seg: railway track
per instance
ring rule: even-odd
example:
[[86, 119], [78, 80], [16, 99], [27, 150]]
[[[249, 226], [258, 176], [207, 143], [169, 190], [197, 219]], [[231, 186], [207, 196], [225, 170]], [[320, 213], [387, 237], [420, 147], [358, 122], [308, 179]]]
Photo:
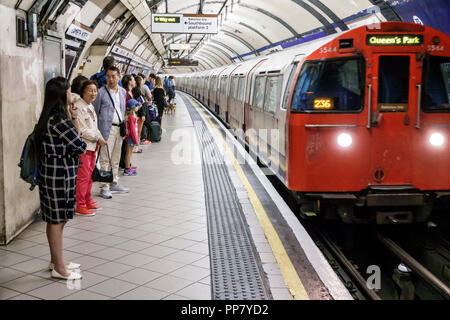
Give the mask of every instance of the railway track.
[[[345, 248], [345, 246], [336, 234], [332, 235], [315, 224], [309, 222], [307, 230], [316, 242], [335, 271], [343, 281], [349, 291], [356, 300], [450, 300], [450, 243], [440, 231], [426, 232], [417, 237], [415, 242], [406, 236], [402, 237], [403, 230], [396, 236], [396, 240], [383, 232], [375, 232], [364, 239], [356, 237], [354, 241], [359, 243], [357, 248], [368, 247], [367, 252], [361, 255], [359, 249]], [[379, 288], [371, 289], [370, 284], [370, 275], [364, 273], [370, 265], [382, 270]], [[369, 257], [368, 251], [373, 252], [373, 256]], [[367, 241], [373, 242], [367, 245]], [[402, 247], [408, 248], [408, 252]]]
[[[428, 259], [426, 263], [422, 263], [415, 259], [389, 236], [376, 226], [371, 226], [368, 232], [364, 231], [369, 226], [346, 225], [339, 221], [331, 222], [334, 232], [326, 230], [331, 224], [327, 225], [317, 217], [302, 217], [299, 213], [298, 205], [290, 193], [276, 176], [268, 176], [270, 181], [303, 224], [314, 241], [355, 300], [392, 300], [439, 299], [450, 300], [450, 243], [443, 233], [438, 231], [433, 231], [432, 235], [423, 234], [425, 242], [433, 241], [432, 248], [441, 259], [436, 263], [435, 259]], [[380, 275], [380, 288], [374, 288], [368, 284], [368, 275], [363, 273], [370, 266], [378, 267], [382, 271]], [[405, 225], [401, 226], [388, 226], [396, 228], [394, 232], [401, 230], [394, 238], [400, 238], [406, 234], [410, 234], [415, 227]], [[216, 119], [227, 127], [229, 126], [216, 116]], [[258, 166], [265, 167], [262, 163], [258, 160]], [[441, 278], [434, 274], [441, 272]], [[447, 225], [449, 221], [444, 221], [443, 225]], [[434, 264], [433, 271], [428, 270]], [[357, 233], [364, 234], [362, 238]], [[373, 252], [370, 258], [368, 252]], [[249, 152], [248, 146], [244, 147]]]
[[[411, 225], [381, 227], [373, 226], [349, 226], [337, 221], [332, 223], [332, 233], [326, 228], [331, 227], [316, 217], [304, 217], [300, 215], [297, 204], [283, 184], [278, 181], [276, 177], [271, 177], [270, 181], [302, 222], [306, 229], [355, 300], [420, 300], [424, 299], [441, 300], [450, 300], [450, 242], [442, 231], [432, 224], [430, 228], [421, 229]], [[369, 275], [365, 272], [369, 266], [381, 267], [381, 287], [373, 290], [368, 283]], [[412, 254], [401, 247], [409, 247], [414, 251], [414, 255], [423, 258], [415, 259]], [[413, 243], [414, 239], [421, 244], [428, 244], [423, 248], [418, 248]], [[369, 250], [373, 252], [372, 258], [368, 255]], [[358, 231], [365, 236], [358, 235]]]

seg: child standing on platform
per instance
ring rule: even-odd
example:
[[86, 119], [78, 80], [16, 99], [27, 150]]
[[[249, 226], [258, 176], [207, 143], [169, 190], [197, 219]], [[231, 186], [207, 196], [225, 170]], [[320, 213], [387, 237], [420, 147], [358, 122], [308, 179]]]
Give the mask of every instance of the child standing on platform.
[[127, 133], [124, 139], [124, 143], [127, 143], [125, 158], [125, 163], [124, 176], [134, 176], [138, 174], [131, 166], [131, 158], [133, 151], [133, 147], [139, 144], [137, 133], [137, 124], [136, 113], [142, 105], [138, 101], [134, 99], [130, 99], [127, 103], [126, 122], [127, 120]]

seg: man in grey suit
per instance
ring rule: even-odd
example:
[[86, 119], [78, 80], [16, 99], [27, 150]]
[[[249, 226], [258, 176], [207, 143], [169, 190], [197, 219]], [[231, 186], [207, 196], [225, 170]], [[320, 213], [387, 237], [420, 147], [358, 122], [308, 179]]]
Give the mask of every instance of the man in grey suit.
[[120, 78], [120, 72], [118, 68], [111, 66], [106, 69], [106, 85], [98, 90], [98, 94], [96, 99], [93, 103], [94, 108], [98, 118], [98, 127], [105, 141], [107, 141], [108, 148], [101, 148], [99, 158], [100, 166], [102, 170], [110, 170], [109, 158], [107, 151], [109, 148], [114, 179], [112, 184], [102, 182], [100, 194], [103, 198], [108, 199], [112, 198], [112, 192], [126, 193], [130, 190], [118, 184], [119, 177], [118, 172], [123, 139], [120, 134], [120, 123], [124, 121], [125, 115], [126, 91], [118, 85]]

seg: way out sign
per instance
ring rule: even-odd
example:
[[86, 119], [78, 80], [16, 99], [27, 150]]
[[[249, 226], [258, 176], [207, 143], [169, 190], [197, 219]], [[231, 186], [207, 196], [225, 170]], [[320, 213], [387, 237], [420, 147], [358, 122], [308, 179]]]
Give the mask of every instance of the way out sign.
[[152, 14], [151, 33], [176, 33], [199, 34], [218, 34], [218, 16], [211, 14]]

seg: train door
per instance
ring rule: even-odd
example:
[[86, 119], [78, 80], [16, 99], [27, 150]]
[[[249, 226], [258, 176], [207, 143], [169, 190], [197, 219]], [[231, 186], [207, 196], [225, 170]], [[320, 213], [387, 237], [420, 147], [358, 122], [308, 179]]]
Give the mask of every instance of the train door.
[[223, 120], [225, 119], [225, 114], [227, 110], [227, 102], [226, 104], [228, 93], [228, 77], [229, 76], [225, 75], [221, 77], [220, 84], [220, 91], [218, 101], [218, 107], [216, 112], [219, 117]]
[[[412, 142], [417, 134], [415, 126], [417, 117], [419, 92], [417, 86], [421, 81], [421, 63], [417, 62], [415, 54], [374, 54], [373, 59], [372, 82], [369, 86], [369, 95], [372, 103], [371, 112], [368, 116], [368, 126], [371, 138], [371, 169], [369, 177], [369, 184], [374, 186], [381, 185], [411, 187], [413, 178], [412, 163], [414, 159]], [[372, 85], [374, 90], [370, 89]]]
[[[264, 59], [260, 61], [254, 66], [252, 68], [247, 74], [245, 79], [246, 83], [245, 88], [245, 98], [243, 112], [244, 110], [244, 119], [243, 130], [244, 132], [249, 129], [252, 128], [251, 117], [251, 113], [250, 113], [252, 97], [253, 93], [252, 89], [252, 85], [254, 80], [254, 76], [255, 72], [260, 65], [264, 63], [267, 59]], [[245, 140], [249, 143], [248, 138], [245, 134]]]
[[243, 77], [237, 73], [236, 75], [232, 76], [231, 81], [230, 93], [228, 97], [228, 102], [227, 100], [228, 107], [227, 122], [232, 128], [239, 129], [239, 116], [238, 111], [240, 103], [240, 93], [242, 90], [242, 85]]
[[233, 93], [232, 92], [232, 88], [231, 88], [233, 76], [234, 72], [242, 65], [237, 65], [239, 66], [234, 67], [228, 75], [228, 79], [225, 97], [223, 101], [224, 109], [221, 110], [224, 112], [222, 116], [221, 117], [225, 122], [229, 124], [230, 105], [231, 103], [230, 98]]
[[237, 74], [235, 75], [230, 75], [230, 87], [229, 94], [227, 97], [227, 107], [228, 105], [226, 116], [226, 122], [232, 126], [233, 127], [235, 127], [234, 119], [233, 115], [234, 113], [235, 105], [237, 104], [238, 98], [238, 93], [239, 75]]
[[292, 64], [288, 66], [284, 72], [285, 76], [283, 80], [283, 85], [284, 89], [282, 92], [282, 98], [280, 104], [279, 113], [278, 120], [279, 118], [278, 127], [279, 131], [280, 161], [280, 166], [282, 178], [281, 180], [284, 181], [285, 176], [287, 168], [287, 151], [287, 140], [289, 127], [287, 124], [287, 110], [291, 94], [293, 87], [295, 75], [299, 72], [298, 66], [300, 59], [304, 58], [304, 54], [298, 54], [294, 59]]
[[212, 97], [211, 90], [213, 89], [215, 76], [211, 75], [209, 78], [208, 83], [207, 100], [207, 105], [210, 110], [211, 108], [211, 103]]
[[261, 150], [264, 151], [265, 156], [265, 160], [268, 166], [270, 166], [275, 173], [278, 173], [280, 165], [280, 151], [281, 147], [280, 140], [279, 119], [280, 113], [278, 109], [281, 97], [281, 92], [283, 81], [283, 76], [275, 71], [267, 76], [263, 109], [264, 111], [263, 115], [264, 117], [263, 127], [264, 131], [259, 132], [259, 145]]
[[212, 76], [210, 75], [209, 74], [206, 78], [205, 92], [205, 103], [208, 108], [209, 108], [209, 99], [210, 101], [209, 92], [209, 88], [210, 90]]

